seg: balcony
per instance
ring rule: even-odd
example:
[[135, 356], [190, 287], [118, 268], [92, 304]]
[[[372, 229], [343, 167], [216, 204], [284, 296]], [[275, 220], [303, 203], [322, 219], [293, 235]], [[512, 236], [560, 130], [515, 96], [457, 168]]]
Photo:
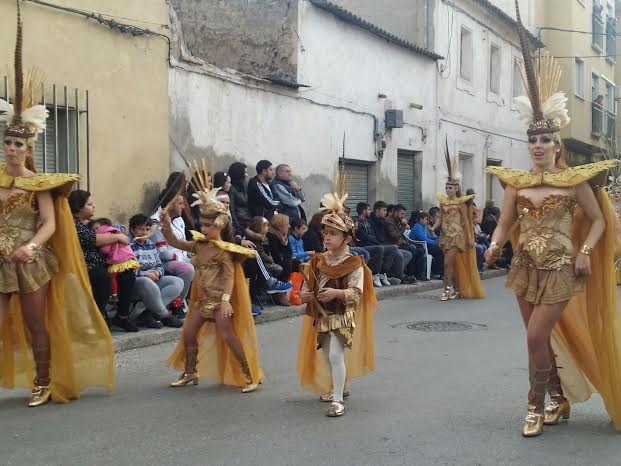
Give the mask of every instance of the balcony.
[[612, 112], [606, 110], [604, 115], [605, 121], [605, 132], [606, 138], [610, 141], [615, 141], [616, 135], [616, 115]]
[[616, 19], [608, 16], [606, 23], [606, 54], [609, 61], [616, 61]]
[[595, 103], [592, 103], [592, 135], [599, 137], [603, 134], [603, 129], [604, 111], [603, 107]]
[[593, 40], [592, 44], [595, 49], [603, 53], [604, 47], [604, 22], [601, 15], [601, 9], [594, 5], [593, 11], [592, 24], [592, 30]]

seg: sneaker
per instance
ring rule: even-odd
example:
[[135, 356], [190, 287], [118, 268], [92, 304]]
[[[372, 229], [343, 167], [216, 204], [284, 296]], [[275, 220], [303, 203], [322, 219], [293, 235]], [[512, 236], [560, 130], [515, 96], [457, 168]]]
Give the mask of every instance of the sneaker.
[[170, 317], [163, 318], [161, 321], [164, 326], [174, 328], [180, 328], [183, 326], [183, 322], [178, 317], [174, 316], [170, 316]]
[[400, 279], [392, 277], [388, 278], [389, 285], [396, 286], [401, 284], [402, 282]]
[[122, 329], [127, 332], [137, 332], [140, 330], [131, 319], [127, 318], [122, 319], [122, 318], [116, 316], [111, 320], [111, 324], [116, 326]]
[[183, 309], [184, 305], [183, 301], [180, 297], [176, 297], [171, 303], [169, 307], [172, 310], [179, 309]]
[[268, 287], [266, 291], [268, 294], [285, 293], [289, 291], [293, 288], [293, 284], [290, 282], [286, 282], [286, 283], [279, 281], [275, 281], [277, 282], [273, 285]]
[[373, 278], [373, 283], [374, 287], [382, 287], [382, 283], [381, 283], [379, 275], [374, 275]]
[[161, 329], [163, 326], [162, 322], [156, 320], [151, 312], [147, 311], [139, 316], [138, 320], [138, 324], [143, 327], [153, 329]]
[[385, 273], [379, 275], [380, 281], [383, 286], [391, 286], [391, 283], [386, 274]]
[[418, 282], [418, 281], [415, 276], [404, 276], [403, 280], [401, 281], [405, 284], [417, 284]]
[[261, 308], [254, 306], [251, 307], [251, 312], [253, 316], [259, 316], [263, 313], [262, 312]]

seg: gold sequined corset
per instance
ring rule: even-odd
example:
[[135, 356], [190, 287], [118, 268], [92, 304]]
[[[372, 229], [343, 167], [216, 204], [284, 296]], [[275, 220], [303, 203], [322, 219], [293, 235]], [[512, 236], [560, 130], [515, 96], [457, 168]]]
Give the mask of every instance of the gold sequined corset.
[[575, 255], [571, 237], [571, 228], [574, 208], [578, 205], [573, 197], [560, 194], [552, 194], [545, 197], [541, 206], [537, 207], [526, 197], [517, 195], [516, 200], [517, 210], [521, 220], [520, 229], [520, 235], [514, 258], [514, 265], [523, 266], [540, 270], [561, 270], [562, 267], [572, 263]]
[[10, 255], [19, 247], [30, 242], [36, 233], [39, 222], [39, 213], [37, 207], [35, 192], [17, 192], [12, 194], [5, 200], [0, 200], [0, 262], [8, 261]]
[[459, 250], [464, 250], [465, 244], [464, 229], [462, 225], [462, 220], [459, 206], [443, 206], [443, 219], [441, 228], [440, 247], [444, 249], [449, 249], [456, 246]]
[[199, 291], [197, 303], [203, 313], [212, 311], [221, 304], [225, 286], [223, 256], [224, 252], [218, 251], [216, 254], [208, 258], [204, 257], [194, 256], [193, 261], [197, 274], [196, 279], [199, 287]]

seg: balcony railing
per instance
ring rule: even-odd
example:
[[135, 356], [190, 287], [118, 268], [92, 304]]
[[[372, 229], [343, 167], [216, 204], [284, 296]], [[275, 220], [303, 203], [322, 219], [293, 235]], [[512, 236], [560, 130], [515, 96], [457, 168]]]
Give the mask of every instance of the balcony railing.
[[593, 45], [600, 50], [604, 50], [604, 23], [601, 15], [601, 11], [598, 7], [594, 5], [592, 21], [592, 25]]
[[592, 103], [592, 134], [597, 135], [602, 135], [604, 110], [603, 107], [595, 103]]
[[608, 16], [606, 23], [606, 53], [609, 58], [616, 61], [616, 19]]
[[612, 112], [605, 110], [605, 134], [607, 139], [614, 142], [616, 135], [616, 115]]

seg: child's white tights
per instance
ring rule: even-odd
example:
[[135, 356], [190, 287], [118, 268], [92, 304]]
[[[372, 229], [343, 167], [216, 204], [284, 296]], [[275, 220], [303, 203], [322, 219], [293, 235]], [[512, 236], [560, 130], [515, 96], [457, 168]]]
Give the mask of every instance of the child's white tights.
[[331, 371], [333, 387], [333, 400], [336, 401], [343, 402], [343, 394], [346, 377], [346, 372], [344, 356], [344, 348], [341, 342], [337, 336], [330, 332], [322, 335], [320, 341], [321, 347]]

